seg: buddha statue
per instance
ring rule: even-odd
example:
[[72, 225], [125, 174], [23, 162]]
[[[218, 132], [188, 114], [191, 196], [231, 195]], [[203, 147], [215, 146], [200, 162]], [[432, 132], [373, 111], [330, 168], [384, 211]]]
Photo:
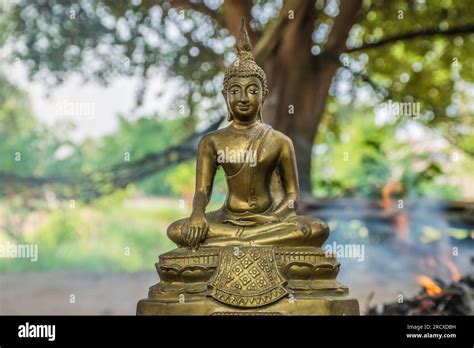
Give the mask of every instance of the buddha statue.
[[[197, 249], [200, 245], [207, 246], [311, 246], [320, 247], [329, 236], [329, 229], [326, 223], [313, 217], [296, 215], [295, 211], [298, 205], [299, 191], [295, 155], [291, 139], [262, 121], [262, 107], [268, 92], [266, 76], [262, 68], [257, 65], [252, 56], [251, 47], [246, 30], [242, 25], [240, 37], [237, 47], [237, 60], [225, 71], [223, 95], [227, 103], [229, 126], [204, 135], [199, 144], [197, 154], [196, 186], [191, 217], [174, 222], [168, 229], [168, 237], [179, 246]], [[217, 211], [206, 213], [205, 209], [211, 197], [214, 177], [219, 166], [224, 170], [228, 189], [228, 195], [222, 208]]]
[[[299, 191], [295, 154], [291, 139], [263, 121], [262, 106], [269, 92], [264, 70], [255, 63], [249, 38], [243, 20], [236, 49], [237, 59], [226, 69], [222, 92], [227, 105], [229, 126], [206, 134], [200, 141], [197, 152], [196, 185], [191, 216], [172, 223], [167, 230], [168, 236], [179, 248], [160, 256], [157, 268], [161, 281], [150, 289], [149, 298], [139, 302], [137, 314], [183, 314], [248, 313], [249, 308], [260, 312], [278, 308], [277, 313], [304, 314], [358, 314], [357, 300], [343, 298], [349, 290], [335, 280], [339, 267], [337, 260], [325, 254], [321, 247], [329, 235], [328, 224], [314, 217], [297, 215]], [[214, 179], [219, 166], [224, 170], [228, 191], [224, 205], [217, 211], [205, 212], [211, 198]], [[305, 311], [274, 306], [295, 291], [311, 296]], [[328, 294], [335, 298], [333, 309], [327, 309], [327, 299], [320, 297]]]

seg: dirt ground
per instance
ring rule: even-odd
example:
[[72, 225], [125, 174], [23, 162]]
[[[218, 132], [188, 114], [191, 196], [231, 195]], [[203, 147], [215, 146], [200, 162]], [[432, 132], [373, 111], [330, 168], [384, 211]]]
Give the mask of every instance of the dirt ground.
[[[113, 273], [103, 274], [79, 272], [49, 272], [45, 273], [13, 273], [0, 275], [0, 314], [5, 315], [31, 314], [36, 315], [68, 315], [72, 314], [83, 315], [135, 315], [136, 301], [147, 296], [148, 287], [157, 282], [158, 278], [156, 273], [150, 272], [126, 273]], [[76, 303], [71, 303], [73, 298]]]
[[[147, 296], [148, 287], [159, 281], [157, 275], [151, 271], [133, 273], [110, 273], [104, 274], [80, 272], [13, 273], [0, 275], [0, 315], [20, 315], [24, 314], [39, 315], [135, 315], [136, 305], [138, 300]], [[367, 286], [367, 281], [362, 274], [356, 282], [349, 283], [351, 295], [359, 300], [361, 311], [364, 312], [368, 296], [371, 290], [377, 294], [371, 303], [393, 302], [396, 293], [391, 286], [384, 281], [375, 281], [371, 279], [370, 290]], [[71, 303], [72, 295], [74, 296], [75, 303]]]

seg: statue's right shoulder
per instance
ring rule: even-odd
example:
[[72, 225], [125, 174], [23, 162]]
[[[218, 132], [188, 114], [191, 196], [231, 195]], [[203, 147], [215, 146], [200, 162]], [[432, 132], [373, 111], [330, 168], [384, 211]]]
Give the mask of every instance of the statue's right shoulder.
[[223, 134], [222, 129], [218, 129], [205, 134], [201, 138], [199, 142], [200, 147], [201, 146], [209, 146], [214, 147], [215, 144], [219, 142], [219, 141], [222, 137]]
[[205, 134], [202, 138], [202, 139], [206, 137], [207, 141], [215, 141], [220, 139], [223, 137], [225, 137], [226, 133], [227, 133], [226, 128], [222, 128], [215, 130]]
[[223, 133], [223, 128], [219, 129], [217, 129], [209, 132], [204, 135], [206, 137], [211, 138], [215, 138], [221, 136]]

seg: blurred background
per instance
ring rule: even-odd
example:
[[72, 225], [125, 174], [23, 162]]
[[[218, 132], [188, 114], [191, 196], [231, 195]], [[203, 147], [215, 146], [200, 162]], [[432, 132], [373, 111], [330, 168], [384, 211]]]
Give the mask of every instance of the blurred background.
[[[471, 259], [474, 255], [474, 13], [470, 0], [363, 1], [313, 0], [152, 0], [112, 1], [0, 0], [0, 247], [0, 314], [134, 314], [136, 303], [158, 279], [153, 267], [158, 255], [175, 247], [165, 236], [168, 224], [189, 215], [193, 196], [196, 144], [202, 134], [226, 125], [226, 107], [221, 93], [224, 68], [236, 58], [233, 50], [242, 15], [247, 19], [256, 59], [266, 72], [270, 91], [263, 113], [264, 120], [290, 136], [295, 144], [304, 211], [329, 222], [332, 232], [328, 243], [364, 246], [363, 258], [341, 257], [340, 279], [359, 300], [364, 313], [382, 313], [395, 302], [394, 314], [411, 314], [428, 306], [434, 313], [443, 313], [438, 304], [454, 297], [448, 290], [454, 286], [460, 298], [457, 312], [468, 314], [463, 298], [474, 290]], [[226, 187], [222, 171], [218, 171], [210, 209], [219, 207], [225, 199]], [[20, 245], [32, 245], [38, 248], [37, 261], [6, 253], [7, 248]], [[409, 312], [399, 313], [401, 302]]]

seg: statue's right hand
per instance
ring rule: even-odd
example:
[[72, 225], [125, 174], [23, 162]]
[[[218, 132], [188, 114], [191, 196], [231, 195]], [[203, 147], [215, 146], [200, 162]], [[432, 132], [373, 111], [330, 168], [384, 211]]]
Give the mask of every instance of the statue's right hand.
[[193, 214], [188, 220], [183, 227], [183, 236], [184, 240], [191, 248], [195, 249], [198, 247], [199, 243], [204, 241], [207, 235], [208, 229], [208, 222], [204, 214]]

